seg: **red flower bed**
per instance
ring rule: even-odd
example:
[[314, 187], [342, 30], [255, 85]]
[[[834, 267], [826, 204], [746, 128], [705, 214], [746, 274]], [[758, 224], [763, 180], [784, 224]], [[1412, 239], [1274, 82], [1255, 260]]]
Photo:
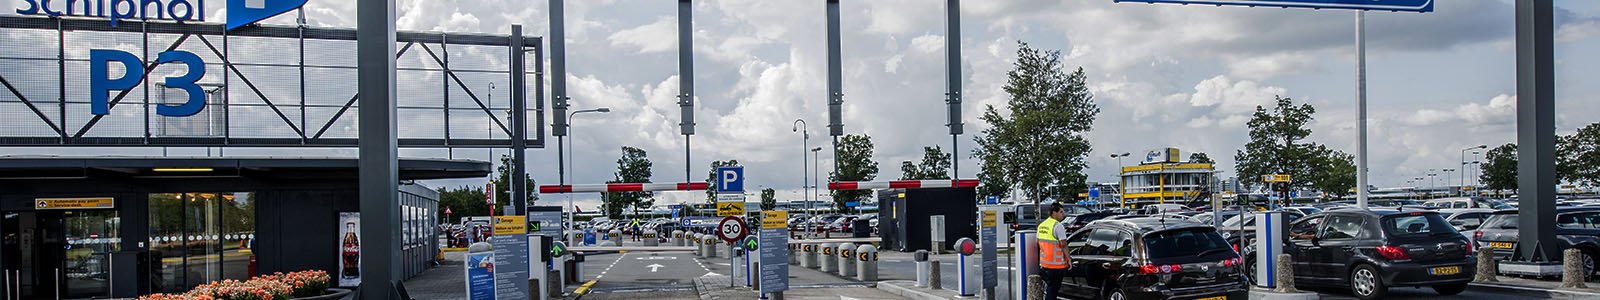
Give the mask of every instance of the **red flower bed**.
[[286, 273], [277, 273], [255, 277], [245, 281], [227, 280], [200, 285], [185, 293], [179, 294], [154, 294], [140, 297], [139, 300], [283, 300], [295, 298], [325, 295], [330, 285], [330, 277], [325, 271], [316, 270]]

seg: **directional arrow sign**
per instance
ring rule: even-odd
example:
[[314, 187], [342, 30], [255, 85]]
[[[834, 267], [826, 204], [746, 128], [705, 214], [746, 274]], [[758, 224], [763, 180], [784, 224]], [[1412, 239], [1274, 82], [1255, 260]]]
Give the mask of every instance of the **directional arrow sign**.
[[550, 251], [552, 257], [560, 257], [564, 256], [567, 252], [567, 248], [564, 242], [557, 241], [552, 243]]
[[745, 239], [744, 247], [749, 251], [754, 251], [758, 250], [759, 242], [756, 236], [751, 236]]
[[1435, 0], [1112, 0], [1116, 2], [1150, 3], [1198, 4], [1205, 5], [1225, 5], [1236, 6], [1298, 8], [1371, 10], [1419, 12], [1432, 12]]
[[647, 266], [647, 267], [651, 269], [651, 272], [657, 272], [659, 268], [665, 267], [663, 265], [657, 264], [652, 264]]

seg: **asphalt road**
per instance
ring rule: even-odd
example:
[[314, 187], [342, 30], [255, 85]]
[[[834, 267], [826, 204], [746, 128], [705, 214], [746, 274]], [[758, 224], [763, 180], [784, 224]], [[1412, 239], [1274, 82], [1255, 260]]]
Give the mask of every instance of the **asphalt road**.
[[590, 255], [582, 265], [582, 281], [595, 280], [596, 284], [592, 287], [587, 299], [606, 299], [614, 297], [631, 299], [646, 298], [697, 298], [692, 279], [710, 273], [708, 268], [694, 259], [691, 252], [637, 252], [634, 253]]

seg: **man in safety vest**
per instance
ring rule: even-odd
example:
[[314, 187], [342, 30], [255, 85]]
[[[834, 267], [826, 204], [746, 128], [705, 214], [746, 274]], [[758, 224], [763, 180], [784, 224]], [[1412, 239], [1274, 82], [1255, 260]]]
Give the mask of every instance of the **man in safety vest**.
[[1062, 221], [1066, 216], [1064, 205], [1057, 203], [1052, 203], [1049, 207], [1049, 217], [1042, 221], [1037, 228], [1037, 242], [1039, 250], [1039, 261], [1045, 286], [1044, 299], [1053, 300], [1057, 298], [1063, 279], [1070, 268], [1070, 257], [1068, 256], [1066, 244], [1061, 240], [1071, 233], [1065, 231]]

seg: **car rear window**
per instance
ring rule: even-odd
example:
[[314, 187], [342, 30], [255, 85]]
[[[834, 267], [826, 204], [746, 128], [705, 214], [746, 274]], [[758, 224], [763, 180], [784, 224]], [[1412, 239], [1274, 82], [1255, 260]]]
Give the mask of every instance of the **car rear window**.
[[1519, 223], [1518, 214], [1504, 213], [1502, 214], [1496, 214], [1489, 217], [1479, 228], [1482, 229], [1518, 229]]
[[1384, 219], [1381, 223], [1384, 231], [1392, 236], [1421, 236], [1446, 233], [1458, 233], [1441, 215], [1434, 213], [1412, 213], [1410, 214], [1392, 216]]
[[1148, 257], [1153, 259], [1199, 255], [1214, 249], [1225, 249], [1231, 252], [1231, 247], [1213, 228], [1207, 227], [1190, 228], [1155, 232], [1145, 235], [1143, 240], [1146, 246], [1145, 250]]

